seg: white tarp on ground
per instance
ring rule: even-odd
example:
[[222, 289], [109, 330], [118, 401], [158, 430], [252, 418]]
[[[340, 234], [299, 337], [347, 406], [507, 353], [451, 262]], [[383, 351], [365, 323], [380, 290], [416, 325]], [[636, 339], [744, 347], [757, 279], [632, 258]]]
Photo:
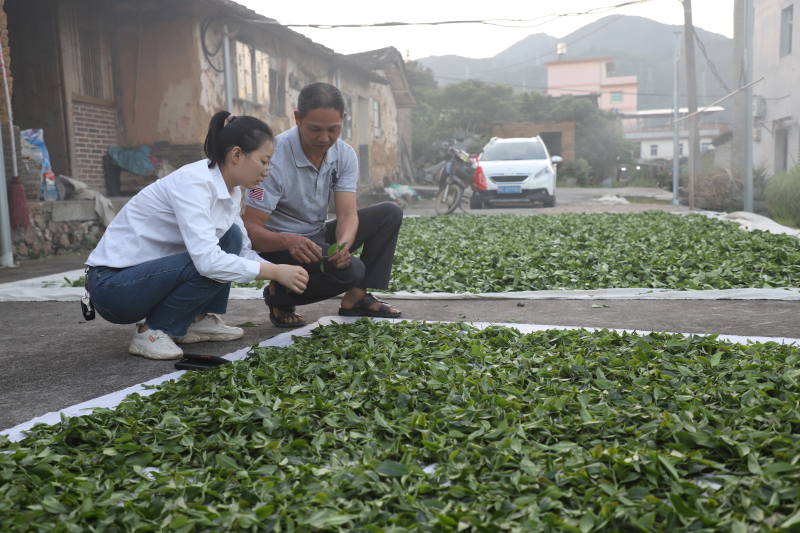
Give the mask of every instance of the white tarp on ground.
[[[136, 393], [143, 397], [155, 393], [157, 389], [144, 389], [145, 386], [158, 385], [181, 376], [186, 371], [182, 370], [164, 375], [149, 381], [63, 409], [57, 412], [51, 412], [0, 432], [8, 436], [11, 441], [18, 441], [25, 437], [24, 433], [38, 423], [55, 424], [60, 422], [62, 415], [69, 417], [79, 416], [94, 408], [116, 408], [128, 395]], [[356, 317], [327, 316], [298, 329], [283, 333], [266, 341], [261, 342], [258, 346], [286, 346], [292, 344], [294, 336], [309, 336], [311, 331], [320, 326], [326, 326], [334, 323], [352, 323], [360, 319]], [[516, 329], [524, 334], [551, 329], [567, 330], [580, 328], [565, 326], [478, 322], [470, 325], [482, 329], [491, 325], [497, 325]], [[783, 344], [800, 344], [800, 339], [767, 337], [749, 337], [730, 335], [719, 335], [717, 339], [736, 343], [765, 342], [775, 342]], [[244, 348], [223, 357], [232, 361], [244, 359], [251, 348]], [[618, 332], [634, 332], [648, 335], [651, 331], [612, 329]], [[372, 319], [378, 321], [402, 322], [398, 319]], [[604, 329], [588, 327], [586, 331], [594, 331]]]
[[[530, 300], [541, 299], [622, 300], [637, 299], [740, 300], [781, 300], [795, 301], [800, 300], [800, 288], [780, 288], [762, 289], [756, 288], [684, 291], [663, 289], [637, 288], [621, 288], [617, 289], [526, 291], [498, 293], [428, 293], [401, 291], [389, 294], [381, 294], [381, 298], [402, 300], [427, 299], [459, 300], [464, 299], [511, 299]], [[76, 287], [61, 287], [66, 278], [77, 280], [84, 274], [82, 269], [10, 283], [0, 284], [0, 302], [9, 301], [79, 301], [84, 294], [84, 289]], [[761, 230], [775, 234], [800, 235], [800, 231], [781, 225], [766, 217], [748, 212], [721, 213], [708, 211], [672, 212], [677, 215], [699, 214], [712, 218], [738, 223], [741, 229], [748, 231]], [[262, 291], [254, 288], [231, 288], [230, 299], [239, 300], [259, 300], [263, 298]]]
[[[615, 300], [645, 299], [732, 300], [771, 300], [800, 301], [800, 288], [779, 288], [765, 289], [753, 288], [710, 290], [689, 290], [685, 291], [661, 289], [639, 288], [620, 288], [616, 289], [525, 291], [498, 293], [427, 293], [402, 291], [389, 294], [380, 294], [381, 299], [411, 300], [418, 299], [464, 300], [469, 299], [531, 300], [542, 299]], [[68, 272], [10, 283], [0, 284], [0, 302], [9, 301], [79, 301], [84, 294], [84, 289], [80, 287], [61, 287], [65, 282], [64, 277], [74, 281], [84, 274], [82, 269]], [[263, 298], [262, 291], [254, 288], [231, 288], [230, 299], [239, 300], [259, 300]], [[44, 286], [50, 282], [54, 285]]]
[[720, 219], [719, 220], [735, 222], [739, 224], [741, 229], [748, 231], [760, 230], [769, 232], [773, 234], [781, 234], [792, 235], [800, 237], [800, 229], [791, 228], [780, 224], [769, 218], [756, 214], [742, 211], [730, 213], [705, 211], [694, 211], [692, 212], [674, 212], [673, 214], [681, 215], [694, 214], [701, 214], [710, 218]]
[[[84, 275], [84, 270], [80, 269], [14, 282], [0, 284], [0, 302], [17, 301], [80, 301], [85, 292], [84, 287], [62, 287], [66, 282], [65, 278], [75, 281]], [[231, 288], [230, 299], [246, 300], [251, 299], [263, 299], [262, 291], [254, 288]]]

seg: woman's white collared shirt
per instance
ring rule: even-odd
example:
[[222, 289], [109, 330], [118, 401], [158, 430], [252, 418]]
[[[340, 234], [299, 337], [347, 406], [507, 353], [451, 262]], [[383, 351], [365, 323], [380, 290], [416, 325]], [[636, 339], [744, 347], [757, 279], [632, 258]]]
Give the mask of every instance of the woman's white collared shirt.
[[[188, 251], [200, 275], [223, 282], [249, 282], [255, 279], [260, 270], [260, 263], [266, 262], [254, 251], [240, 216], [241, 194], [239, 186], [229, 193], [219, 168], [208, 169], [208, 160], [203, 160], [185, 166], [145, 188], [130, 200], [116, 216], [87, 261], [87, 265], [124, 268]], [[238, 256], [224, 252], [219, 245], [219, 240], [234, 224], [240, 227], [243, 242], [242, 251]]]

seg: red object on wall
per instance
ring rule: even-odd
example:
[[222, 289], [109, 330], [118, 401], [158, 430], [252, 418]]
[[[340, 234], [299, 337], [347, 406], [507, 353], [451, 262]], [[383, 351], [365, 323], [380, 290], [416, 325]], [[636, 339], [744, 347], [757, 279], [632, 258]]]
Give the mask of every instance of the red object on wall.
[[10, 224], [12, 228], [26, 228], [30, 226], [30, 214], [25, 192], [24, 186], [18, 177], [13, 177], [11, 183], [8, 187]]
[[473, 156], [476, 165], [476, 169], [473, 178], [472, 182], [472, 186], [473, 190], [485, 190], [488, 188], [485, 176], [480, 165], [477, 155]]

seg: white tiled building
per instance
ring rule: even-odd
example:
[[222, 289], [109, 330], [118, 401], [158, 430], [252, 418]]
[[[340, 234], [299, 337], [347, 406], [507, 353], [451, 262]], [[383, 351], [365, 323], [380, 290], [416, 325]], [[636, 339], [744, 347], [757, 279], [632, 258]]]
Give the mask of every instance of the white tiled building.
[[754, 81], [764, 76], [764, 80], [754, 86], [754, 109], [755, 121], [753, 145], [754, 165], [766, 165], [775, 173], [797, 165], [800, 160], [800, 42], [793, 22], [794, 16], [800, 12], [800, 0], [755, 0]]

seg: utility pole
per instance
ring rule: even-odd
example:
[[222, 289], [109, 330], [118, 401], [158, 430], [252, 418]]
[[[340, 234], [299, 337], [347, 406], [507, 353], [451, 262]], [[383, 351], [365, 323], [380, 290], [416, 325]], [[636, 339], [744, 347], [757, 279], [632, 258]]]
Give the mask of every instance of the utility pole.
[[[746, 0], [733, 0], [734, 29], [733, 52], [733, 89], [737, 89], [746, 85], [744, 72], [745, 42], [745, 22]], [[744, 167], [745, 140], [743, 127], [744, 123], [745, 91], [741, 91], [732, 97], [733, 119], [733, 126], [732, 130], [733, 136], [732, 144], [730, 170], [737, 169]]]
[[[745, 156], [744, 181], [744, 192], [743, 207], [745, 212], [753, 212], [753, 88], [751, 84], [745, 91], [745, 101], [744, 118], [745, 122], [744, 135]], [[754, 37], [754, 0], [745, 0], [745, 83], [750, 85], [753, 81]]]
[[674, 107], [673, 118], [674, 122], [673, 127], [673, 195], [672, 205], [679, 205], [679, 185], [680, 163], [680, 158], [679, 123], [677, 122], [679, 118], [678, 81], [678, 66], [680, 58], [680, 38], [681, 32], [674, 32], [675, 37], [674, 64], [674, 84], [673, 107]]
[[[691, 0], [682, 0], [684, 9], [684, 18], [685, 22], [684, 33], [687, 79], [688, 114], [697, 112], [697, 89], [694, 47], [694, 32], [692, 20], [692, 13]], [[689, 187], [690, 209], [694, 209], [694, 174], [701, 171], [700, 145], [698, 131], [698, 123], [695, 116], [689, 119], [690, 123], [689, 136]]]

